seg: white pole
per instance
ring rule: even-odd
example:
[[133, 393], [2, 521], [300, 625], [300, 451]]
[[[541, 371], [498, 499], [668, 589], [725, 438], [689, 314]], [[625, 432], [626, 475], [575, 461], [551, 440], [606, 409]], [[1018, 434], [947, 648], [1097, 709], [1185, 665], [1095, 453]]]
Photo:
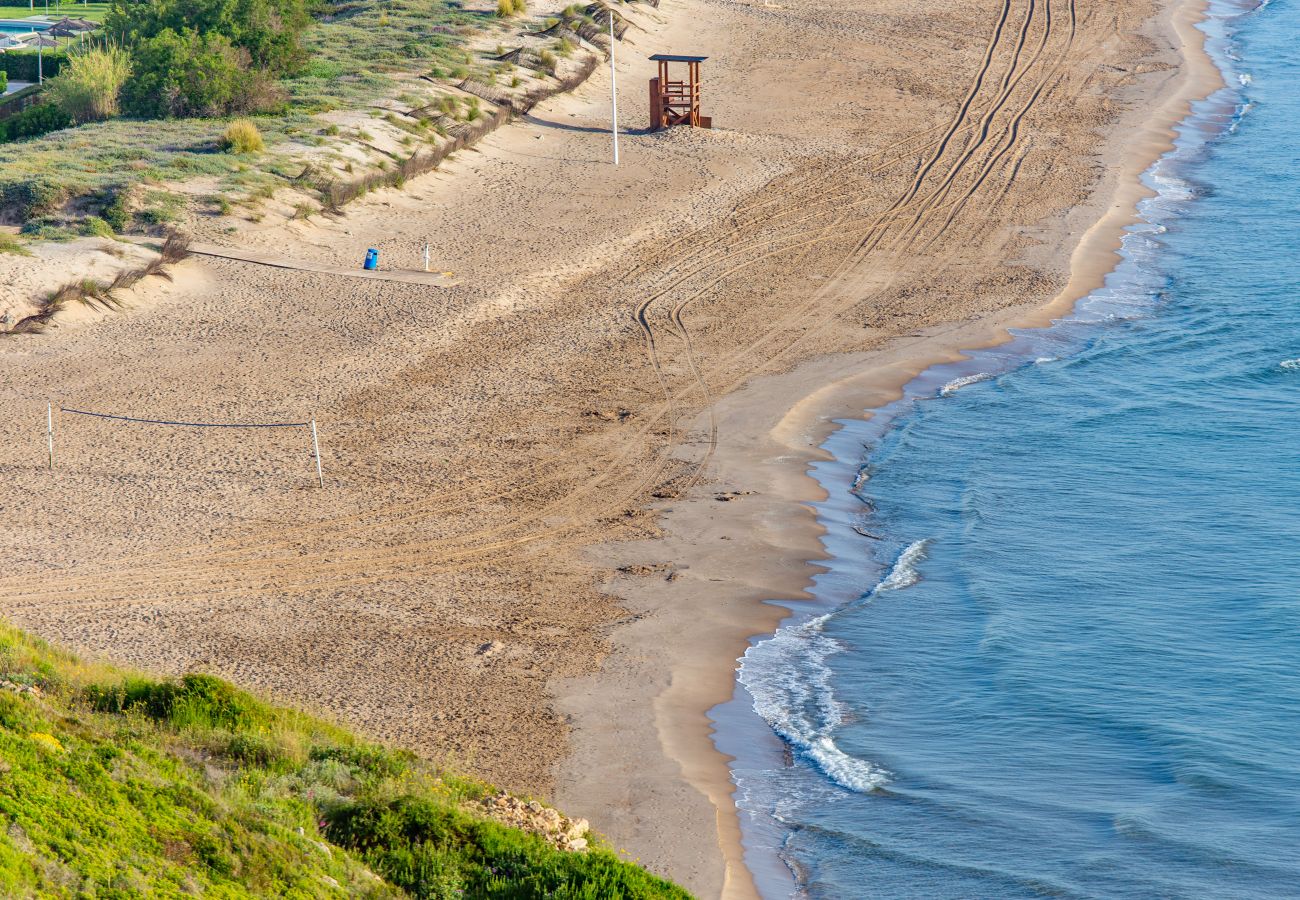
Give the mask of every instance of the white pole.
[[613, 156], [613, 160], [615, 167], [619, 163], [618, 140], [618, 126], [616, 80], [615, 58], [614, 12], [612, 6], [608, 9], [610, 20], [609, 28], [610, 38], [610, 59], [611, 81]]
[[47, 402], [47, 436], [48, 458], [48, 466], [52, 471], [54, 464], [53, 431], [52, 406], [52, 402]]
[[311, 428], [313, 444], [319, 483], [322, 489], [324, 485], [316, 422], [314, 418], [311, 421]]
[[424, 249], [424, 271], [429, 273], [430, 267], [430, 245], [426, 242]]

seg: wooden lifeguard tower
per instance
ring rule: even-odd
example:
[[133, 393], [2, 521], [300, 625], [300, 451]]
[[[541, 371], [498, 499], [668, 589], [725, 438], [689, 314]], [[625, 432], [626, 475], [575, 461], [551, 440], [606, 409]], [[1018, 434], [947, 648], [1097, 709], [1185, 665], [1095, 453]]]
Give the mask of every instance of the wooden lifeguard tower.
[[[657, 54], [649, 58], [658, 63], [658, 77], [650, 80], [650, 131], [680, 125], [707, 128], [711, 128], [711, 117], [702, 116], [700, 110], [700, 64], [708, 58], [700, 56]], [[669, 66], [673, 63], [683, 63], [688, 67], [686, 80], [672, 81], [669, 76]]]

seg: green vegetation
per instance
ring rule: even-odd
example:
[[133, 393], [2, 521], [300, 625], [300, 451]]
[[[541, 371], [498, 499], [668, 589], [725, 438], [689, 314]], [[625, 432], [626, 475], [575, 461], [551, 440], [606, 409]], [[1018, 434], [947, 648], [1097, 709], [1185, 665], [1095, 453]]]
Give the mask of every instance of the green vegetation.
[[[361, 195], [350, 183], [408, 166], [417, 156], [432, 167], [446, 138], [460, 136], [454, 122], [475, 125], [490, 117], [475, 99], [462, 107], [453, 95], [430, 87], [429, 81], [468, 79], [517, 89], [554, 74], [560, 57], [548, 48], [528, 73], [469, 48], [482, 32], [510, 29], [489, 11], [465, 9], [460, 0], [115, 0], [97, 7], [105, 32], [75, 43], [74, 55], [109, 41], [130, 57], [130, 77], [74, 78], [56, 82], [51, 99], [0, 123], [0, 142], [23, 140], [0, 164], [0, 221], [23, 224], [32, 216], [45, 217], [30, 233], [54, 236], [76, 233], [85, 216], [100, 216], [118, 232], [157, 226], [159, 209], [136, 202], [142, 192], [170, 190], [186, 201], [171, 219], [212, 213], [207, 196], [229, 197], [241, 215], [262, 216], [257, 199], [294, 190], [280, 212], [310, 200], [335, 210], [343, 198]], [[231, 118], [255, 120], [266, 154], [255, 157], [225, 139]], [[34, 77], [34, 53], [0, 53], [0, 65], [13, 79]], [[58, 204], [26, 202], [25, 182], [41, 184], [42, 196], [62, 198]], [[385, 121], [399, 131], [358, 125], [359, 111]], [[65, 54], [46, 54], [46, 78], [58, 64]], [[321, 122], [319, 114], [338, 111], [347, 116], [340, 122]], [[507, 0], [514, 15], [526, 10], [526, 0]], [[451, 113], [438, 114], [440, 100], [451, 105]], [[570, 46], [558, 41], [554, 48], [570, 53]], [[357, 161], [358, 150], [371, 162]]]
[[217, 34], [200, 35], [192, 31], [177, 33], [169, 29], [136, 45], [133, 51], [135, 74], [124, 90], [123, 107], [129, 115], [145, 118], [212, 116], [269, 109], [273, 102], [260, 102], [271, 95], [263, 75], [248, 69], [243, 56], [224, 36]]
[[25, 137], [36, 136], [67, 127], [72, 124], [72, 119], [58, 107], [50, 104], [43, 104], [27, 108], [20, 113], [0, 121], [0, 144]]
[[423, 763], [410, 754], [363, 742], [340, 728], [260, 700], [215, 677], [193, 674], [178, 680], [156, 679], [84, 662], [8, 627], [0, 626], [0, 895], [7, 897], [314, 897], [686, 898], [688, 894], [599, 847], [588, 852], [561, 852], [541, 836], [502, 825], [475, 813], [490, 787]]
[[67, 54], [52, 50], [39, 54], [35, 51], [19, 50], [10, 50], [0, 54], [0, 67], [6, 74], [8, 79], [36, 83], [41, 74], [48, 78], [58, 73], [67, 60]]
[[305, 0], [118, 0], [114, 0], [105, 21], [105, 30], [112, 37], [128, 47], [166, 35], [179, 36], [194, 34], [202, 37], [219, 36], [233, 48], [247, 54], [250, 66], [271, 73], [282, 73], [297, 67], [304, 58], [298, 35], [312, 23]]
[[100, 121], [116, 116], [119, 111], [119, 96], [131, 72], [131, 61], [126, 52], [115, 46], [90, 48], [85, 52], [72, 55], [60, 73], [46, 82], [46, 93], [50, 103], [59, 109], [75, 123]]
[[18, 238], [8, 233], [0, 233], [0, 253], [6, 253], [15, 255], [28, 256], [30, 253]]
[[[50, 2], [49, 14], [55, 18], [65, 16], [98, 22], [103, 21], [109, 7], [109, 2], [92, 2], [84, 3], [79, 0], [61, 0], [61, 2]], [[13, 5], [0, 5], [0, 19], [22, 20], [35, 15], [45, 15], [45, 8], [43, 2], [33, 11], [29, 4]]]
[[279, 95], [271, 79], [300, 68], [305, 56], [299, 36], [312, 22], [303, 0], [114, 0], [105, 21], [105, 33], [131, 51], [134, 73], [122, 102], [127, 113], [140, 117], [213, 116], [239, 112], [271, 111], [279, 105]]

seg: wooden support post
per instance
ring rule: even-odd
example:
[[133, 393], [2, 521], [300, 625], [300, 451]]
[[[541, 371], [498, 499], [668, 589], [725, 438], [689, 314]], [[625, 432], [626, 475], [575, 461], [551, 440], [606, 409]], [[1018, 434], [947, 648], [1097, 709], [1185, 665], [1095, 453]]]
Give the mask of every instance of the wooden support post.
[[664, 124], [663, 120], [664, 114], [662, 103], [662, 97], [659, 78], [652, 78], [650, 82], [650, 130], [654, 131], [662, 128]]
[[310, 423], [311, 427], [312, 438], [319, 484], [324, 489], [323, 474], [318, 439], [317, 428], [315, 419], [313, 418]]

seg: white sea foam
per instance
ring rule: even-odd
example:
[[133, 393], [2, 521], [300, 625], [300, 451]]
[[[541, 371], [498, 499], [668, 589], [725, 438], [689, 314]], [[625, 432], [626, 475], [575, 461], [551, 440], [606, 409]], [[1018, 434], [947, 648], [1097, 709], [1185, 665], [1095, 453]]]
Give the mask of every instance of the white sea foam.
[[1300, 371], [1300, 358], [1285, 360], [1279, 363], [1279, 367], [1284, 370], [1293, 371]]
[[900, 555], [887, 575], [875, 589], [873, 593], [896, 590], [912, 586], [922, 580], [917, 566], [926, 558], [929, 540], [924, 539], [913, 542]]
[[971, 375], [964, 376], [951, 380], [940, 389], [940, 396], [946, 397], [951, 395], [962, 388], [972, 384], [992, 379], [995, 376], [991, 373], [979, 373]]
[[1249, 86], [1253, 83], [1253, 79], [1251, 75], [1246, 73], [1238, 73], [1238, 79], [1242, 87]]
[[1183, 179], [1168, 174], [1163, 171], [1163, 167], [1159, 167], [1152, 173], [1151, 178], [1156, 184], [1158, 188], [1159, 199], [1175, 202], [1183, 202], [1193, 200], [1196, 196], [1195, 191], [1190, 183]]
[[1035, 364], [1042, 365], [1060, 361], [1060, 357], [1048, 356], [1043, 357], [1039, 357], [1035, 359]]
[[[835, 613], [828, 613], [797, 625], [779, 629], [774, 636], [749, 648], [742, 659], [739, 680], [752, 696], [754, 709], [791, 748], [814, 765], [835, 784], [852, 791], [868, 792], [888, 782], [889, 773], [868, 761], [846, 754], [834, 741], [834, 731], [843, 723], [847, 709], [834, 695], [831, 685], [832, 672], [827, 660], [845, 647], [824, 633], [825, 624]], [[888, 573], [866, 599], [913, 585], [921, 579], [917, 566], [924, 558], [929, 540], [919, 540], [909, 545], [900, 555]]]
[[835, 744], [832, 733], [844, 720], [845, 708], [834, 696], [830, 685], [831, 671], [825, 660], [844, 647], [822, 632], [829, 613], [799, 625], [780, 629], [773, 637], [749, 648], [742, 661], [739, 679], [753, 697], [754, 709], [791, 748], [818, 768], [835, 784], [852, 791], [867, 792], [885, 783], [888, 777], [886, 772], [867, 761], [848, 756]]

